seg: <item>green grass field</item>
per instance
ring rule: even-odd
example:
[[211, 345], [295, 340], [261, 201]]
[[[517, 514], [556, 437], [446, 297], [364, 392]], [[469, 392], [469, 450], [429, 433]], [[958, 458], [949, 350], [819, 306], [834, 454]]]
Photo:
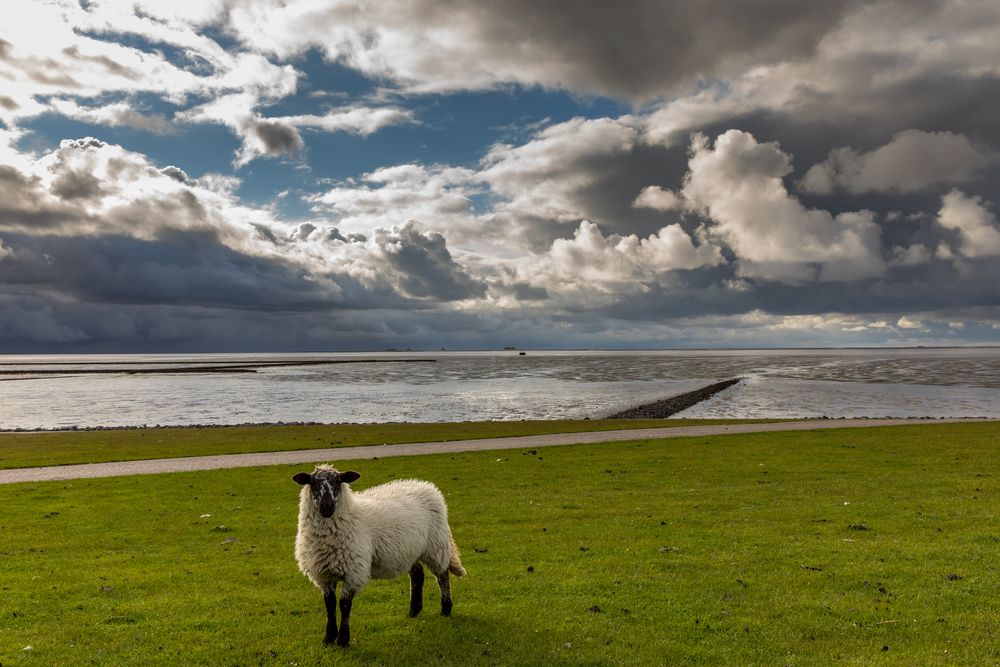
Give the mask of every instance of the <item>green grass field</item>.
[[297, 571], [293, 557], [298, 488], [288, 466], [199, 473], [0, 486], [0, 664], [8, 665], [159, 664], [255, 665], [262, 664], [639, 665], [996, 664], [1000, 654], [1000, 423], [972, 423], [726, 436], [390, 459], [344, 464], [363, 473], [356, 489], [404, 476], [436, 481], [449, 500], [452, 526], [470, 576], [454, 581], [454, 617], [438, 617], [435, 585], [428, 581], [424, 614], [407, 619], [407, 580], [374, 581], [354, 601], [352, 646], [346, 650], [321, 646], [324, 618], [321, 596]]
[[310, 425], [306, 426], [284, 425], [196, 428], [188, 427], [70, 432], [0, 433], [0, 469], [9, 468], [208, 455], [438, 441], [637, 428], [692, 426], [704, 424], [755, 423], [775, 420], [706, 420], [664, 419], [660, 420], [569, 420], [493, 422], [356, 424]]

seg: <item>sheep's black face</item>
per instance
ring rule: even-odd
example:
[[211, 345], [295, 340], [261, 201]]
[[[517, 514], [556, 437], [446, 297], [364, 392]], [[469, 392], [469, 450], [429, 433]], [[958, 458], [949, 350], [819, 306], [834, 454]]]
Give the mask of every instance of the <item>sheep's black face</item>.
[[329, 518], [333, 516], [343, 483], [350, 483], [361, 477], [358, 473], [351, 471], [341, 473], [333, 469], [317, 469], [312, 474], [306, 473], [297, 473], [292, 479], [302, 485], [309, 485], [313, 503], [318, 509], [322, 517]]

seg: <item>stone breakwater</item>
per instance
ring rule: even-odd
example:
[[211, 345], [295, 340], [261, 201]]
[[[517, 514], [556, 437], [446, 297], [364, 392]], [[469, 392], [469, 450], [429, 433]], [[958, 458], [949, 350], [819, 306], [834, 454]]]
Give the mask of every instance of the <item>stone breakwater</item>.
[[643, 405], [627, 409], [608, 416], [607, 419], [657, 419], [666, 418], [689, 408], [740, 382], [741, 378], [735, 378], [716, 383], [696, 390]]

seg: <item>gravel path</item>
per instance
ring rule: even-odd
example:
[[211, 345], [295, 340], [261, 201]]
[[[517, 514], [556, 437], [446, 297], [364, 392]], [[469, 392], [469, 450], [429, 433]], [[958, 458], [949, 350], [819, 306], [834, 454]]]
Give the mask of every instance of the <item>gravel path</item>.
[[918, 424], [936, 424], [988, 420], [950, 419], [845, 419], [841, 420], [813, 420], [760, 424], [718, 425], [637, 429], [437, 442], [240, 454], [39, 467], [0, 470], [0, 484], [196, 471], [286, 464], [312, 464], [318, 462], [355, 460], [403, 456], [541, 447], [618, 441], [782, 431], [795, 431]]

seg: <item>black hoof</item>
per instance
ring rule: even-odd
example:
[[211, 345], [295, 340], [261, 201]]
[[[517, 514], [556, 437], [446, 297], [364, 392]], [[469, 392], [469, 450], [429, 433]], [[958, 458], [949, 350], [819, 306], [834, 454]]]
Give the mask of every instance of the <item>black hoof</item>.
[[345, 636], [346, 635], [342, 635], [337, 637], [337, 645], [345, 648], [349, 645], [350, 639], [349, 635]]
[[409, 612], [409, 618], [413, 618], [420, 614], [422, 610], [422, 606], [417, 606], [419, 607], [410, 607]]
[[323, 643], [324, 645], [329, 646], [333, 645], [337, 640], [335, 637], [329, 637], [329, 636], [324, 638]]
[[449, 602], [442, 605], [441, 615], [446, 617], [450, 617], [452, 609], [452, 603]]

